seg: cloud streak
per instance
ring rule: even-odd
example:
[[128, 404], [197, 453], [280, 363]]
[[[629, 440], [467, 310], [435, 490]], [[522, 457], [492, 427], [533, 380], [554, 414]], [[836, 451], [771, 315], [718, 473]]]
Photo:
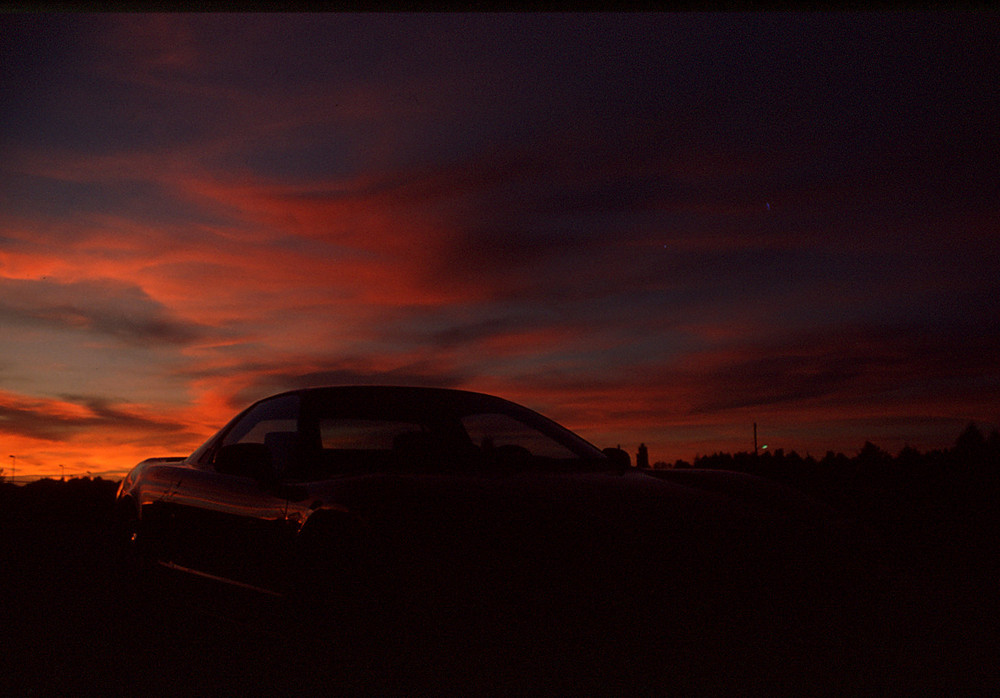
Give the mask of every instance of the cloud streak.
[[161, 343], [183, 345], [196, 340], [200, 332], [199, 327], [172, 320], [162, 306], [154, 302], [139, 288], [116, 282], [84, 281], [61, 284], [42, 280], [9, 279], [0, 279], [0, 318], [7, 324], [37, 324], [89, 333], [104, 335], [131, 344]]

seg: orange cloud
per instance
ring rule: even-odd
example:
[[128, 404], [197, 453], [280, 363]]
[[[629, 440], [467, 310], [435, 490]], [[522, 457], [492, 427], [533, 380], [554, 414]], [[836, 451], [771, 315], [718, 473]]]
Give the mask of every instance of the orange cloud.
[[9, 392], [0, 392], [0, 430], [11, 459], [6, 474], [15, 476], [18, 480], [65, 474], [69, 476], [88, 474], [116, 477], [140, 460], [150, 456], [150, 449], [158, 447], [163, 455], [188, 452], [205, 435], [190, 427], [182, 414], [167, 415], [162, 406], [147, 406], [132, 404], [111, 404], [99, 399], [49, 399], [24, 396]]

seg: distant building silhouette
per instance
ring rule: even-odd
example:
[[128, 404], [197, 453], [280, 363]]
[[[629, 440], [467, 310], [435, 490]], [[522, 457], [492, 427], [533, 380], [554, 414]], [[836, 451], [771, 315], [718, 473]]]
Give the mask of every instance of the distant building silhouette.
[[649, 460], [647, 448], [643, 442], [639, 447], [637, 455], [636, 464], [636, 468], [649, 469]]

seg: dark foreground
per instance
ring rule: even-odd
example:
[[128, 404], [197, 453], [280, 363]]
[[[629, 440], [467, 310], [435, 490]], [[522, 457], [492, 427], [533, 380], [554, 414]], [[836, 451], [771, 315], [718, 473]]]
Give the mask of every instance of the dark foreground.
[[565, 612], [548, 614], [536, 608], [468, 604], [456, 609], [440, 598], [432, 608], [403, 615], [384, 614], [375, 621], [333, 614], [291, 615], [281, 606], [254, 596], [165, 571], [139, 590], [117, 574], [106, 533], [114, 484], [98, 480], [43, 483], [32, 488], [3, 488], [0, 504], [0, 696], [290, 695], [318, 692], [328, 695], [412, 694], [513, 694], [844, 695], [983, 694], [1000, 687], [996, 670], [997, 583], [990, 564], [967, 555], [958, 560], [925, 552], [916, 544], [890, 559], [872, 633], [814, 647], [750, 633], [734, 636], [727, 643], [691, 641], [699, 635], [642, 623], [642, 609], [659, 603], [634, 588], [603, 622]]

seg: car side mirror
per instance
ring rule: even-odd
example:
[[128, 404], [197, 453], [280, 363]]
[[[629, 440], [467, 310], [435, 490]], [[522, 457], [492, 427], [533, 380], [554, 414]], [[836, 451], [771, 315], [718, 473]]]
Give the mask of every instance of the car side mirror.
[[274, 483], [275, 477], [270, 452], [264, 444], [256, 443], [236, 443], [222, 446], [217, 453], [214, 461], [215, 469], [218, 473], [252, 478], [266, 486]]
[[627, 469], [631, 467], [631, 458], [629, 453], [619, 448], [606, 448], [602, 451], [616, 469]]

